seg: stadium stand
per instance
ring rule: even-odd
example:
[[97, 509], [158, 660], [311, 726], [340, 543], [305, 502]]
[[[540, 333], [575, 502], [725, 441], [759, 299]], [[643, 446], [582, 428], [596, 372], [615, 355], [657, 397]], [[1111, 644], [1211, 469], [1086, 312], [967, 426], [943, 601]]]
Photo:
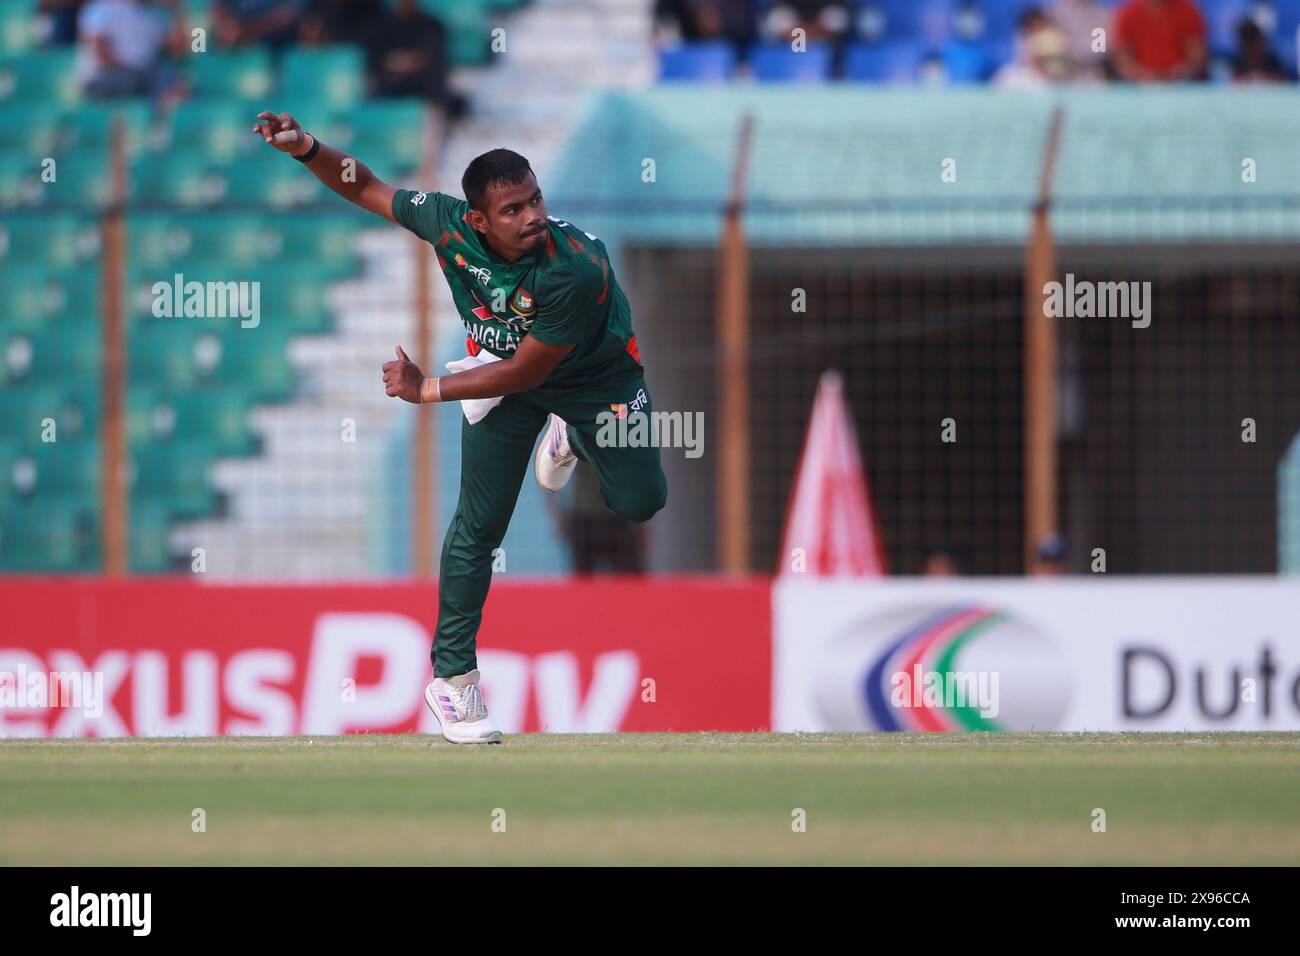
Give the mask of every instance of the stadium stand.
[[[269, 155], [249, 133], [252, 117], [270, 95], [279, 103], [301, 103], [307, 121], [341, 146], [365, 140], [378, 172], [390, 176], [409, 176], [420, 159], [425, 106], [417, 101], [389, 100], [364, 103], [363, 58], [354, 47], [291, 49], [279, 61], [262, 48], [205, 51], [186, 64], [194, 98], [168, 115], [156, 116], [145, 100], [91, 103], [79, 91], [72, 49], [41, 47], [41, 22], [32, 3], [3, 0], [0, 5], [0, 280], [6, 298], [0, 328], [0, 569], [30, 571], [89, 571], [99, 567], [99, 525], [102, 254], [99, 220], [108, 198], [108, 145], [114, 117], [124, 120], [128, 150], [127, 407], [130, 456], [132, 571], [161, 573], [178, 564], [170, 537], [183, 522], [220, 517], [229, 506], [213, 464], [261, 453], [266, 444], [253, 421], [254, 410], [299, 399], [302, 379], [290, 372], [289, 351], [299, 337], [329, 334], [335, 320], [326, 300], [331, 285], [360, 274], [356, 234], [363, 217], [340, 203], [321, 207], [320, 187], [300, 170]], [[238, 320], [177, 322], [151, 314], [153, 284], [176, 275], [260, 283], [260, 307], [273, 320], [254, 337], [242, 333]], [[487, 46], [479, 26], [489, 10], [513, 5], [499, 3], [461, 4], [452, 27], [458, 60], [483, 62]], [[56, 366], [77, 388], [45, 386], [47, 370]], [[194, 24], [205, 24], [206, 5], [190, 4]], [[269, 217], [266, 210], [302, 210], [302, 216]]]
[[[405, 520], [407, 488], [389, 480], [378, 497], [371, 492], [378, 464], [304, 438], [347, 419], [393, 438], [382, 467], [404, 474], [403, 434], [382, 394], [358, 405], [355, 396], [373, 385], [354, 369], [357, 350], [381, 354], [409, 335], [413, 269], [410, 241], [396, 229], [363, 230], [366, 220], [248, 135], [251, 115], [264, 104], [293, 111], [328, 142], [357, 151], [386, 180], [414, 186], [424, 149], [422, 101], [367, 99], [364, 56], [355, 46], [211, 49], [183, 64], [190, 99], [158, 116], [147, 101], [89, 102], [78, 87], [74, 50], [53, 45], [32, 0], [0, 0], [0, 412], [0, 568], [72, 572], [97, 568], [102, 282], [100, 216], [109, 193], [107, 151], [114, 117], [123, 119], [129, 156], [127, 314], [133, 571], [162, 572], [184, 565], [199, 539], [238, 559], [220, 570], [225, 576], [364, 575], [404, 572], [408, 558], [384, 546], [383, 533]], [[572, 202], [636, 203], [604, 177], [644, 157], [620, 152], [618, 124], [659, 124], [692, 136], [665, 136], [660, 158], [688, 169], [676, 207], [637, 220], [649, 236], [691, 244], [716, 239], [716, 202], [728, 177], [734, 111], [761, 85], [824, 83], [828, 110], [865, 85], [980, 85], [1011, 59], [1018, 15], [1031, 4], [1013, 0], [852, 0], [850, 40], [842, 51], [815, 40], [803, 54], [761, 38], [743, 50], [718, 40], [654, 45], [651, 3], [484, 0], [421, 0], [448, 27], [449, 59], [474, 95], [474, 109], [450, 131], [433, 186], [457, 194], [459, 175], [472, 156], [505, 142], [526, 142], [535, 170]], [[910, 145], [865, 180], [842, 131], [815, 130], [835, 175], [868, 188], [861, 198], [916, 202], [909, 214], [787, 219], [759, 209], [751, 217], [753, 236], [901, 244], [974, 239], [1015, 242], [1024, 234], [1023, 192], [1034, 176], [1018, 160], [1038, 156], [1045, 105], [992, 107], [953, 92], [943, 103], [925, 102], [927, 160], [975, 124], [969, 140], [989, 178], [962, 180], [1005, 204], [973, 206], [957, 219], [909, 185]], [[1062, 190], [1081, 200], [1145, 190], [1143, 171], [1115, 161], [1115, 137], [1139, 137], [1173, 108], [1190, 130], [1200, 103], [1155, 97], [1095, 138], [1072, 134], [1061, 164]], [[1184, 230], [1191, 240], [1249, 233], [1290, 240], [1285, 212], [1228, 210], [1197, 206], [1190, 218], [1128, 218], [1110, 209], [1104, 230], [1087, 204], [1070, 210], [1057, 225], [1063, 239], [1079, 241]], [[276, 318], [252, 338], [237, 323], [174, 323], [151, 314], [153, 284], [177, 275], [260, 282], [262, 310]], [[1204, 0], [1211, 50], [1220, 60], [1231, 56], [1240, 17], [1252, 17], [1294, 74], [1300, 0]], [[767, 99], [754, 175], [779, 177], [754, 192], [776, 202], [795, 202], [808, 175], [824, 186], [829, 171], [784, 166], [768, 136], [798, 121], [802, 92]], [[508, 542], [525, 567], [562, 567], [563, 557], [548, 541], [544, 508], [521, 506]], [[1276, 100], [1268, 97], [1224, 111], [1253, 134], [1280, 123]], [[1029, 123], [1025, 153], [994, 157], [986, 134], [990, 123]], [[436, 282], [442, 361], [456, 357], [461, 336], [441, 282]], [[916, 116], [905, 93], [875, 106], [888, 134]], [[1115, 89], [1116, 100], [1078, 100], [1070, 122], [1083, 123], [1127, 94]], [[456, 431], [447, 427], [438, 436], [443, 471], [455, 473]], [[681, 98], [626, 94], [657, 79], [680, 87]], [[1189, 200], [1199, 180], [1175, 163], [1161, 175], [1167, 190], [1187, 179]], [[47, 384], [41, 373], [55, 362], [76, 376], [76, 388]], [[582, 223], [613, 238], [622, 225], [594, 211]], [[506, 55], [493, 57], [491, 29], [508, 23]], [[188, 23], [209, 26], [207, 3], [187, 2]], [[696, 98], [730, 78], [722, 106]], [[439, 486], [441, 513], [449, 513], [456, 489]], [[513, 107], [519, 88], [530, 89], [526, 114]], [[58, 442], [42, 441], [49, 420], [57, 426]], [[40, 180], [47, 159], [58, 176]]]

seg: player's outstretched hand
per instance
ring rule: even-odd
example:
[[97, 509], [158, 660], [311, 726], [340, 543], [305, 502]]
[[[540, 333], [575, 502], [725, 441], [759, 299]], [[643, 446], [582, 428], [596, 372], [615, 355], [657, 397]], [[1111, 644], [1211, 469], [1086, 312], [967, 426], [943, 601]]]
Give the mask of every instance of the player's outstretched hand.
[[382, 368], [387, 396], [398, 397], [405, 401], [417, 404], [421, 402], [421, 391], [424, 380], [424, 375], [417, 365], [412, 362], [400, 346], [396, 348], [397, 359], [385, 363]]
[[301, 152], [305, 144], [305, 134], [297, 120], [287, 113], [276, 114], [270, 111], [262, 111], [258, 116], [259, 123], [254, 125], [253, 132], [261, 135], [267, 144], [280, 151], [290, 153]]

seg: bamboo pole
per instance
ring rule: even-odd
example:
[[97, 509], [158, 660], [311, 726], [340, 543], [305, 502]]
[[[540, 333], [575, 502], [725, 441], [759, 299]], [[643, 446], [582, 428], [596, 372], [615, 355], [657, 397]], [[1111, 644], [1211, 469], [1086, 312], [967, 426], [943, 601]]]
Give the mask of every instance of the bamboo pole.
[[1056, 275], [1055, 250], [1051, 234], [1049, 217], [1055, 164], [1058, 151], [1063, 114], [1059, 106], [1052, 115], [1042, 162], [1038, 199], [1034, 208], [1030, 240], [1026, 248], [1024, 299], [1024, 404], [1025, 525], [1024, 558], [1026, 571], [1032, 570], [1035, 562], [1037, 545], [1043, 536], [1058, 530], [1056, 414], [1057, 380], [1057, 329], [1054, 320], [1044, 314], [1044, 288]]
[[717, 287], [719, 314], [716, 335], [719, 368], [717, 402], [720, 451], [716, 478], [718, 562], [721, 571], [738, 575], [750, 571], [750, 420], [748, 346], [750, 331], [749, 284], [749, 258], [741, 221], [753, 124], [752, 115], [746, 113], [741, 121], [729, 201], [725, 213]]
[[110, 137], [110, 194], [103, 221], [104, 269], [101, 288], [103, 341], [102, 402], [101, 546], [104, 573], [117, 578], [127, 574], [129, 565], [129, 501], [126, 478], [128, 452], [124, 410], [125, 330], [123, 299], [125, 260], [125, 225], [124, 221], [126, 148], [123, 118], [119, 115], [113, 118]]

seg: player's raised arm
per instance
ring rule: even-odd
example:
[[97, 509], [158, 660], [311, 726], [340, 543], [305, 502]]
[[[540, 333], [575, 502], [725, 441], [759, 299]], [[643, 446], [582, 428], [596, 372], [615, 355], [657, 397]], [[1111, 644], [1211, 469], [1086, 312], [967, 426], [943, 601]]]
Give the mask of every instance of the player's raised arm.
[[392, 212], [392, 202], [396, 189], [375, 176], [369, 168], [358, 160], [322, 143], [303, 129], [290, 114], [265, 111], [257, 115], [259, 122], [252, 128], [270, 146], [303, 162], [322, 183], [347, 200], [392, 222], [396, 222]]

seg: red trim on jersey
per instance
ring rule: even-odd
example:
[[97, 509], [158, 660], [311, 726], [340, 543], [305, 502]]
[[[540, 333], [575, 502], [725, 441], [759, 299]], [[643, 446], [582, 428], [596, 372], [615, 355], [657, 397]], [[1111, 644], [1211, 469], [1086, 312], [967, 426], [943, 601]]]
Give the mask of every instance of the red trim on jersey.
[[480, 346], [471, 337], [467, 336], [466, 341], [466, 346], [468, 355], [475, 356], [480, 352]]
[[636, 337], [633, 335], [628, 341], [626, 345], [626, 352], [639, 364], [641, 364], [638, 345], [637, 344]]

